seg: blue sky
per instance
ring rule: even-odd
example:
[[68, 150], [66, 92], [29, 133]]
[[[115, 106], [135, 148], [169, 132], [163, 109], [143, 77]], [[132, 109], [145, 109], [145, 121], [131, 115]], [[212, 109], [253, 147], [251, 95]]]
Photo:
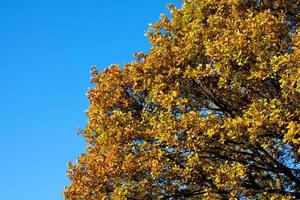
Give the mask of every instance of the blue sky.
[[180, 5], [179, 0], [157, 0], [153, 1], [139, 0], [117, 0], [113, 1], [93, 0], [22, 0], [0, 0], [0, 90], [1, 94], [0, 103], [0, 179], [0, 200], [50, 200], [63, 199], [61, 194], [65, 185], [69, 182], [66, 176], [67, 162], [76, 160], [77, 156], [85, 150], [84, 138], [76, 135], [77, 128], [84, 128], [86, 121], [84, 110], [88, 108], [88, 102], [85, 94], [90, 86], [90, 67], [95, 64], [100, 70], [114, 63], [124, 64], [131, 61], [133, 52], [146, 51], [150, 48], [144, 33], [149, 24], [158, 20], [160, 13], [167, 12], [166, 5], [171, 2]]

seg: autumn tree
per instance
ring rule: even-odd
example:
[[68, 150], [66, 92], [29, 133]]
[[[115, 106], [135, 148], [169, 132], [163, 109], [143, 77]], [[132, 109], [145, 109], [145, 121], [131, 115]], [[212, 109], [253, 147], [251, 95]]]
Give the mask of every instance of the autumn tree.
[[162, 14], [160, 20], [151, 26], [147, 33], [152, 49], [147, 53], [137, 53], [133, 62], [121, 67], [114, 65], [100, 73], [93, 67], [92, 72], [92, 82], [94, 86], [88, 93], [90, 106], [87, 112], [88, 122], [83, 134], [87, 142], [87, 151], [79, 157], [77, 163], [70, 163], [68, 175], [72, 183], [65, 188], [64, 197], [69, 200], [120, 199], [300, 199], [300, 32], [300, 0], [190, 0], [184, 2], [181, 9], [170, 5], [171, 18]]

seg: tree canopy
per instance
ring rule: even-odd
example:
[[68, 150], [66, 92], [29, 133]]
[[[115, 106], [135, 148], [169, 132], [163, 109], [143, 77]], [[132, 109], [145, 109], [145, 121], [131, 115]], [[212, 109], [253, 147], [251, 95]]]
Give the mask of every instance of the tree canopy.
[[113, 65], [99, 73], [96, 68], [92, 69], [92, 82], [95, 86], [88, 91], [90, 106], [87, 112], [88, 122], [83, 134], [87, 142], [87, 151], [79, 157], [77, 163], [69, 163], [68, 176], [72, 183], [65, 188], [64, 195], [68, 200], [85, 199], [266, 199], [300, 199], [300, 32], [300, 0], [190, 0], [184, 2], [180, 9], [169, 4], [171, 16], [161, 15], [160, 20], [152, 25], [147, 32], [152, 49], [147, 53], [136, 53], [134, 61], [123, 66]]

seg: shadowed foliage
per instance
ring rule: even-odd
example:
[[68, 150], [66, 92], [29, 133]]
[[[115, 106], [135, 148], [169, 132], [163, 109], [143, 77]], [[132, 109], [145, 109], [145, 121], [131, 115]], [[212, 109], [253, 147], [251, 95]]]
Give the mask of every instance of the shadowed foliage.
[[300, 0], [191, 0], [183, 3], [182, 8], [176, 8], [170, 4], [171, 17], [162, 14], [159, 21], [152, 25], [146, 34], [152, 47], [148, 53], [136, 53], [134, 61], [121, 68], [116, 65], [111, 66], [100, 73], [93, 67], [92, 72], [92, 80], [94, 87], [88, 91], [90, 106], [87, 112], [88, 122], [83, 134], [87, 142], [87, 152], [81, 155], [76, 163], [70, 163], [68, 175], [72, 183], [65, 188], [64, 197], [70, 200], [82, 199], [86, 200], [101, 199], [284, 199], [300, 199], [300, 34], [298, 30], [300, 23]]

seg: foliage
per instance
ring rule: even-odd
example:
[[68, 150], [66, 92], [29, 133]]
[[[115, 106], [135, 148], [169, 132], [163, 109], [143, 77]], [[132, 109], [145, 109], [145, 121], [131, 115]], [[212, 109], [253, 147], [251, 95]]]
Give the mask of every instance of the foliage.
[[300, 33], [298, 29], [300, 22], [300, 0], [191, 0], [184, 2], [180, 9], [170, 5], [171, 18], [161, 14], [161, 19], [151, 26], [147, 34], [152, 47], [148, 54], [136, 53], [134, 61], [121, 68], [114, 64], [100, 74], [94, 67], [92, 71], [92, 82], [96, 86], [88, 91], [90, 107], [87, 112], [88, 122], [83, 134], [87, 142], [87, 152], [81, 155], [76, 164], [70, 163], [68, 173], [71, 183], [65, 190], [64, 194], [66, 199], [219, 199], [293, 199], [300, 198]]

